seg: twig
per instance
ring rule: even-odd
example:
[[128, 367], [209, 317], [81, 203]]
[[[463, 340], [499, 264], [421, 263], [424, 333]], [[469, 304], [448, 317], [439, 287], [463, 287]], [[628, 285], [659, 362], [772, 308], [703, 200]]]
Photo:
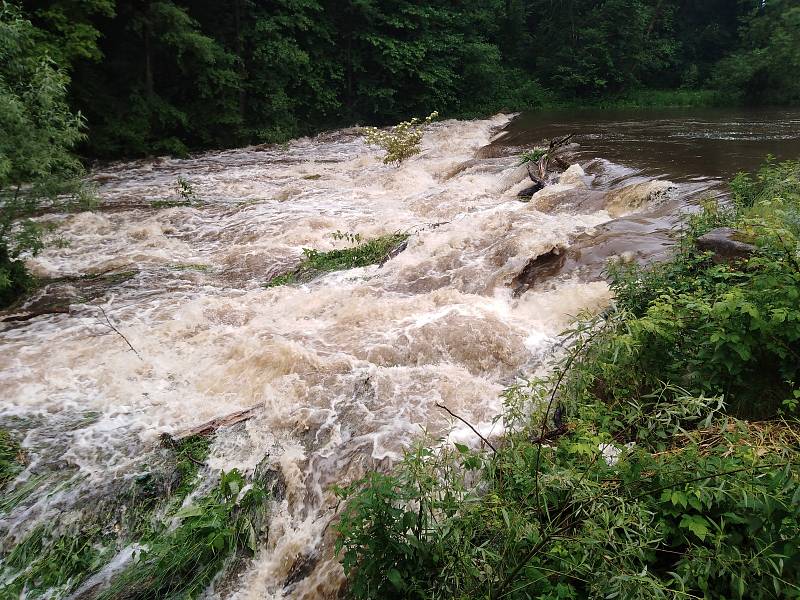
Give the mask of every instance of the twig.
[[106, 312], [102, 306], [96, 306], [101, 312], [106, 321], [105, 325], [106, 325], [113, 331], [123, 339], [130, 349], [140, 360], [145, 361], [138, 352], [132, 345], [125, 335], [120, 332], [112, 323], [109, 318]]
[[458, 415], [454, 413], [447, 407], [437, 402], [434, 404], [439, 408], [444, 410], [453, 417], [457, 419], [469, 427], [496, 455], [497, 451], [496, 448], [480, 433], [479, 433], [475, 427], [463, 418]]

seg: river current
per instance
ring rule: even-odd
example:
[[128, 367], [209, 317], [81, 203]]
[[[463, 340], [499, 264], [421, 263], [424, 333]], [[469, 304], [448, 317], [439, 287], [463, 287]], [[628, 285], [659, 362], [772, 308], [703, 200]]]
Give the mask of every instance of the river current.
[[[0, 426], [23, 433], [28, 465], [14, 486], [43, 477], [70, 485], [49, 485], [0, 517], [0, 533], [8, 544], [41, 523], [90, 509], [85, 501], [110, 482], [136, 476], [137, 457], [169, 434], [253, 406], [254, 417], [217, 433], [206, 468], [251, 472], [264, 460], [284, 478], [286, 492], [271, 505], [268, 535], [261, 540], [254, 560], [223, 588], [209, 590], [210, 598], [335, 598], [342, 583], [341, 568], [333, 557], [331, 522], [338, 508], [330, 487], [351, 482], [370, 468], [388, 468], [414, 440], [425, 434], [476, 443], [474, 435], [435, 406], [442, 403], [488, 435], [500, 433], [501, 390], [541, 368], [560, 332], [581, 309], [600, 310], [612, 300], [601, 272], [607, 258], [649, 261], [667, 253], [678, 214], [703, 195], [720, 193], [723, 171], [699, 175], [597, 151], [585, 130], [569, 156], [584, 167], [524, 203], [515, 195], [530, 182], [517, 154], [533, 142], [568, 131], [568, 125], [540, 130], [502, 115], [479, 121], [437, 122], [424, 137], [423, 152], [398, 167], [382, 164], [375, 149], [365, 146], [356, 130], [343, 130], [286, 144], [209, 153], [183, 160], [167, 158], [107, 165], [91, 172], [103, 203], [93, 212], [42, 215], [61, 240], [27, 262], [36, 276], [60, 281], [38, 294], [67, 294], [66, 308], [54, 314], [25, 315], [36, 299], [8, 314], [0, 325]], [[365, 239], [398, 231], [410, 232], [408, 248], [384, 264], [331, 273], [306, 284], [265, 288], [263, 284], [301, 261], [303, 248], [327, 250], [349, 246], [336, 232], [354, 233]], [[521, 290], [511, 284], [531, 260], [550, 252], [564, 256], [555, 270]], [[175, 200], [178, 177], [190, 182], [198, 200], [191, 206], [158, 207], [160, 201]], [[71, 277], [123, 273], [87, 297]], [[298, 559], [313, 563], [303, 578], [288, 577]]]

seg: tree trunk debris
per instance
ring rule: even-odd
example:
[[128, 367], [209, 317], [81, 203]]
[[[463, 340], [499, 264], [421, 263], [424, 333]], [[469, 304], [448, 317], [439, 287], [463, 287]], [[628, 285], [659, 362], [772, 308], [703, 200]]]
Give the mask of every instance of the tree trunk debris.
[[258, 405], [220, 417], [216, 417], [202, 424], [186, 429], [180, 431], [173, 434], [163, 433], [161, 437], [164, 444], [169, 446], [177, 444], [188, 438], [196, 436], [202, 436], [206, 437], [212, 435], [220, 428], [237, 424], [248, 420], [254, 416], [261, 405]]

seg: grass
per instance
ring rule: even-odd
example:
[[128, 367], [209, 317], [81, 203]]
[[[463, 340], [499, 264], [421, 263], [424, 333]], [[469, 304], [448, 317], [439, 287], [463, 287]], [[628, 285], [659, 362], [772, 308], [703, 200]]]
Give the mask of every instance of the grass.
[[158, 209], [170, 208], [177, 207], [186, 207], [195, 205], [195, 203], [191, 201], [187, 200], [173, 200], [166, 199], [162, 200], [158, 200], [152, 201], [150, 203], [151, 208]]
[[[248, 482], [236, 471], [222, 474], [218, 485], [200, 496], [191, 506], [181, 508], [186, 499], [201, 483], [200, 474], [212, 443], [208, 437], [195, 436], [167, 444], [170, 454], [163, 463], [115, 490], [112, 495], [95, 500], [91, 510], [85, 511], [77, 521], [53, 521], [38, 526], [0, 558], [0, 599], [26, 597], [65, 596], [96, 572], [125, 545], [137, 542], [149, 549], [119, 574], [102, 594], [102, 599], [196, 597], [230, 561], [251, 552], [264, 523], [265, 495], [257, 481], [244, 495], [240, 493]], [[11, 457], [19, 446], [5, 443]], [[159, 460], [152, 454], [143, 465]], [[34, 490], [40, 481], [27, 490]]]
[[206, 272], [212, 270], [212, 266], [207, 264], [193, 263], [181, 263], [175, 264], [169, 266], [170, 269], [176, 271], [195, 270], [193, 271]]
[[394, 233], [366, 241], [353, 247], [323, 252], [311, 249], [303, 249], [304, 259], [301, 264], [291, 271], [272, 278], [264, 287], [270, 287], [307, 282], [325, 273], [335, 271], [367, 266], [379, 263], [389, 258], [402, 247], [410, 235], [404, 233]]
[[266, 494], [257, 484], [241, 495], [246, 482], [243, 476], [236, 470], [223, 474], [217, 488], [197, 502], [178, 511], [175, 517], [180, 522], [176, 528], [165, 530], [148, 540], [148, 550], [114, 579], [109, 587], [98, 596], [98, 600], [148, 600], [156, 598], [192, 598], [202, 593], [230, 558], [240, 552], [255, 552], [257, 540], [266, 501]]
[[4, 429], [0, 429], [0, 489], [4, 488], [7, 484], [15, 478], [17, 474], [23, 470], [24, 466], [24, 453], [18, 441], [14, 439], [10, 432]]
[[20, 598], [24, 590], [26, 598], [36, 598], [51, 594], [57, 590], [57, 596], [65, 595], [76, 587], [89, 574], [95, 571], [110, 557], [111, 546], [102, 546], [102, 535], [100, 529], [70, 531], [59, 534], [54, 533], [48, 526], [39, 525], [3, 560], [4, 570], [14, 569], [17, 573], [6, 579], [1, 598]]

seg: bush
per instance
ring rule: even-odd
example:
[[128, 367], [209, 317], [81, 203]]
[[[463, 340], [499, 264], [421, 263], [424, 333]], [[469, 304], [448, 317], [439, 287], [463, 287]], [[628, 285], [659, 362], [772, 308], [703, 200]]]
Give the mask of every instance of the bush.
[[364, 136], [367, 144], [378, 146], [386, 152], [383, 159], [384, 165], [395, 162], [399, 165], [408, 158], [421, 152], [421, 142], [425, 127], [431, 123], [434, 118], [438, 117], [438, 112], [433, 112], [423, 120], [416, 118], [402, 122], [386, 130], [370, 127], [364, 129]]
[[[737, 176], [732, 206], [709, 206], [691, 219], [673, 260], [649, 270], [618, 267], [611, 274], [617, 305], [600, 316], [584, 315], [563, 337], [569, 349], [557, 359], [549, 377], [514, 386], [505, 392], [505, 437], [487, 451], [438, 442], [435, 450], [420, 446], [408, 452], [402, 464], [390, 474], [373, 474], [338, 493], [348, 501], [340, 519], [338, 543], [352, 598], [535, 598], [800, 598], [800, 424], [797, 417], [800, 325], [797, 209], [800, 205], [798, 163], [768, 164], [755, 177]], [[719, 265], [695, 248], [695, 237], [720, 224], [735, 226], [758, 248], [748, 260]], [[782, 419], [746, 421], [730, 413], [772, 415], [780, 410]]]
[[42, 231], [31, 221], [19, 221], [45, 205], [65, 205], [74, 201], [83, 202], [90, 198], [79, 179], [82, 169], [80, 163], [70, 150], [82, 138], [83, 118], [70, 111], [67, 102], [67, 76], [44, 54], [44, 50], [36, 41], [39, 33], [12, 5], [4, 2], [0, 7], [0, 144], [0, 308], [8, 304], [29, 287], [30, 279], [20, 257], [27, 252], [35, 253], [42, 248]]

